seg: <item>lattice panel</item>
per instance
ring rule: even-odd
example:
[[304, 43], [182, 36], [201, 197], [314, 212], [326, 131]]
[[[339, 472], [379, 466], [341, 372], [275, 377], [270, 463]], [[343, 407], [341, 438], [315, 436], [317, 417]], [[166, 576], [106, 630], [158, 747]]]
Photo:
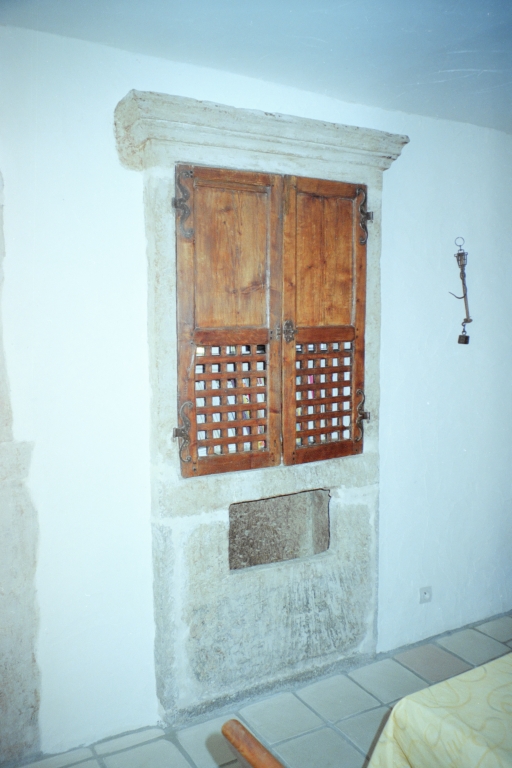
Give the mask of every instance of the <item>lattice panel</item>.
[[296, 408], [296, 445], [298, 449], [315, 445], [351, 440], [353, 436], [352, 414], [353, 384], [352, 380], [353, 342], [340, 342], [310, 343], [296, 344], [296, 367], [295, 386]]
[[195, 413], [197, 433], [197, 451], [199, 459], [208, 459], [217, 455], [268, 451], [267, 382], [267, 346], [263, 344], [237, 344], [227, 345], [197, 346], [195, 352]]

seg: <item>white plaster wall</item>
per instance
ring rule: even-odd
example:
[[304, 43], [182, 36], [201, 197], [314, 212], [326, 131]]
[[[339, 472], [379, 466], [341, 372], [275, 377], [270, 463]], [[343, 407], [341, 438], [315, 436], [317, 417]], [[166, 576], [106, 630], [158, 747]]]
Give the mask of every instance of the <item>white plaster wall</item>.
[[[39, 515], [40, 536], [37, 583], [40, 610], [41, 736], [43, 751], [57, 751], [158, 720], [154, 675], [149, 510], [149, 393], [146, 330], [146, 269], [141, 175], [122, 168], [117, 158], [112, 129], [114, 106], [130, 89], [151, 90], [408, 134], [412, 141], [384, 177], [382, 283], [380, 575], [379, 648], [383, 650], [504, 611], [512, 606], [512, 576], [509, 556], [512, 497], [510, 477], [512, 406], [509, 396], [512, 354], [509, 309], [512, 281], [510, 200], [512, 196], [512, 137], [494, 131], [347, 104], [289, 88], [24, 30], [0, 28], [0, 166], [5, 182], [5, 267], [4, 322], [7, 365], [11, 384], [15, 439], [35, 441], [29, 488]], [[460, 290], [452, 240], [460, 234], [466, 238], [470, 308], [475, 319], [468, 348], [456, 344], [463, 306], [447, 293]], [[433, 603], [419, 606], [418, 588], [432, 585]]]

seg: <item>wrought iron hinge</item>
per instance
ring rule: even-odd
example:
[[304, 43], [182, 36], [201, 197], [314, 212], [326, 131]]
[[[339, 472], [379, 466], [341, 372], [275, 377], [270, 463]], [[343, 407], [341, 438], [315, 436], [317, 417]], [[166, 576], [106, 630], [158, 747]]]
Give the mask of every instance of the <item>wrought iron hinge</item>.
[[283, 336], [286, 342], [288, 343], [294, 340], [294, 338], [298, 330], [295, 328], [292, 320], [286, 320], [283, 325]]
[[362, 195], [362, 199], [359, 205], [359, 209], [360, 219], [359, 223], [363, 234], [359, 241], [361, 245], [366, 245], [368, 238], [368, 234], [367, 221], [373, 221], [373, 212], [366, 210], [367, 196], [365, 188], [356, 188], [356, 197]]
[[181, 197], [174, 197], [172, 200], [172, 204], [176, 211], [180, 213], [179, 224], [180, 231], [184, 237], [188, 239], [193, 238], [194, 234], [194, 230], [191, 228], [188, 229], [183, 226], [189, 217], [191, 212], [187, 202], [190, 197], [190, 192], [182, 183], [182, 179], [187, 178], [193, 178], [193, 171], [189, 170], [183, 170], [177, 175], [176, 184], [181, 193]]
[[364, 410], [365, 396], [363, 389], [357, 389], [355, 394], [361, 396], [361, 400], [357, 406], [357, 410], [356, 427], [359, 431], [359, 435], [355, 436], [354, 439], [355, 442], [359, 442], [362, 440], [364, 432], [363, 427], [363, 421], [365, 420], [370, 421], [370, 412]]
[[184, 409], [193, 407], [193, 403], [190, 401], [186, 401], [181, 405], [179, 412], [179, 416], [183, 425], [184, 426], [174, 428], [172, 433], [173, 439], [180, 439], [181, 441], [179, 449], [179, 457], [182, 462], [186, 463], [191, 461], [191, 457], [190, 455], [186, 458], [183, 457], [184, 452], [188, 447], [190, 443], [190, 428], [191, 424], [190, 420], [184, 411]]

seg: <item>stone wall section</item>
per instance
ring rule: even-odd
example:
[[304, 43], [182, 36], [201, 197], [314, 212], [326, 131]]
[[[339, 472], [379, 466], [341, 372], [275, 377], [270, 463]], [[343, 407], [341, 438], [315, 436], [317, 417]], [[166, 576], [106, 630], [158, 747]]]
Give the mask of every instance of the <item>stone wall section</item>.
[[[35, 584], [38, 532], [37, 516], [26, 485], [30, 462], [32, 445], [26, 442], [17, 442], [13, 439], [11, 407], [3, 344], [2, 328], [0, 323], [0, 585], [0, 764], [17, 761], [39, 752], [39, 734], [38, 719], [40, 692], [40, 677], [35, 654], [38, 625]], [[0, 292], [3, 284], [2, 266], [5, 253], [3, 230], [3, 182], [0, 175]]]

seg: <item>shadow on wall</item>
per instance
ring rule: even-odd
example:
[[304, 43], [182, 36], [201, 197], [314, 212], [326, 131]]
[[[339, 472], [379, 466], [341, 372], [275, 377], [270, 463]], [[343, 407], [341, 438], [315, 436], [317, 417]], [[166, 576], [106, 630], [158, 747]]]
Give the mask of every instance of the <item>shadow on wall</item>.
[[[0, 324], [0, 548], [0, 670], [0, 764], [16, 761], [39, 752], [39, 730], [38, 723], [40, 676], [35, 656], [35, 648], [38, 626], [38, 614], [35, 589], [35, 577], [38, 531], [37, 515], [25, 483], [29, 468], [32, 448], [30, 443], [13, 441], [12, 415], [3, 346], [2, 328]], [[5, 253], [3, 233], [3, 182], [0, 175], [0, 291], [3, 281], [2, 263]]]

